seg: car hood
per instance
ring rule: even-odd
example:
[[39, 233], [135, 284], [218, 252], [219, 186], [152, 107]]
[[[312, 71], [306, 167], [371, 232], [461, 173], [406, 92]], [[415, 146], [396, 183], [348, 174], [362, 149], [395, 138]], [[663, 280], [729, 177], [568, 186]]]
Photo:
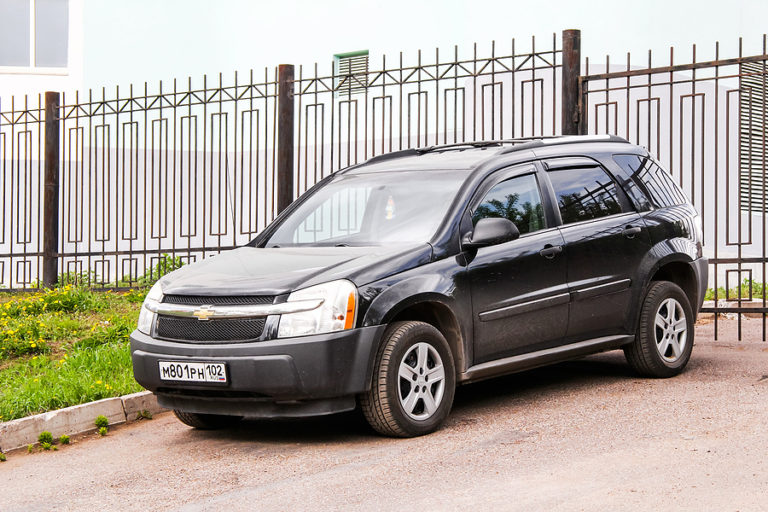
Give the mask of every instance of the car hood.
[[244, 247], [224, 252], [201, 261], [183, 267], [162, 278], [160, 282], [164, 294], [200, 295], [204, 296], [227, 295], [278, 295], [309, 286], [338, 279], [348, 279], [358, 286], [428, 263], [432, 256], [432, 248], [428, 243], [418, 244], [366, 247], [312, 247], [290, 248], [264, 248]]

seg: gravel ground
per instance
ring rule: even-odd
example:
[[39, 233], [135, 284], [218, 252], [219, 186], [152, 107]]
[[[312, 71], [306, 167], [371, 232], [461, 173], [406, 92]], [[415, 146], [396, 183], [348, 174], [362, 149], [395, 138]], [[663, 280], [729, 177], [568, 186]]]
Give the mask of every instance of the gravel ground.
[[670, 380], [643, 380], [632, 375], [619, 351], [459, 388], [449, 423], [440, 432], [419, 439], [397, 440], [374, 436], [356, 414], [289, 422], [246, 422], [234, 430], [198, 432], [181, 424], [170, 414], [113, 429], [105, 439], [89, 435], [56, 452], [35, 453], [15, 452], [0, 467], [0, 511], [71, 510], [419, 510], [687, 510], [737, 511], [768, 510], [768, 343], [761, 342], [762, 320], [744, 319], [744, 341], [736, 342], [736, 321], [719, 321], [719, 342], [712, 341], [713, 324], [697, 325], [697, 343], [686, 373]]

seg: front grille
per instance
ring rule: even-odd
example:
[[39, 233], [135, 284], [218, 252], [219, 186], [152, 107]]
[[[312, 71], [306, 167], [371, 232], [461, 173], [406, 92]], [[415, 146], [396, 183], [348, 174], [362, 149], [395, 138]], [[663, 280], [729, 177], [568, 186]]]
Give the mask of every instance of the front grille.
[[163, 303], [190, 305], [257, 305], [272, 304], [274, 300], [274, 296], [202, 296], [180, 295], [170, 294], [163, 297]]
[[224, 319], [201, 321], [195, 318], [189, 318], [158, 315], [156, 330], [156, 338], [189, 343], [221, 343], [240, 342], [257, 340], [262, 334], [266, 322], [266, 317], [250, 318]]

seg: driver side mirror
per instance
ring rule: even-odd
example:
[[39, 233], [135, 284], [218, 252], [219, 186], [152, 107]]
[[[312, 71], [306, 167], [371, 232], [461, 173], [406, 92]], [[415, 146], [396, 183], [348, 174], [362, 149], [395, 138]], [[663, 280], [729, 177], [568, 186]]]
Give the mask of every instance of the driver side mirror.
[[505, 218], [482, 218], [476, 224], [473, 232], [467, 235], [462, 241], [462, 249], [475, 249], [488, 246], [496, 245], [514, 240], [520, 237], [520, 232], [513, 222]]

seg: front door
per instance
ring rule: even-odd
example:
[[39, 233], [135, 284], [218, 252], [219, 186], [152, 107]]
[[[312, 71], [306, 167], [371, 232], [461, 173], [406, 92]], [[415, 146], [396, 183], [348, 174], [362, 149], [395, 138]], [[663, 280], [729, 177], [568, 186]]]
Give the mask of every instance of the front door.
[[514, 222], [521, 234], [518, 240], [479, 249], [467, 267], [471, 286], [474, 332], [474, 364], [516, 355], [550, 346], [566, 334], [569, 297], [566, 278], [566, 265], [563, 250], [563, 239], [559, 230], [546, 220], [536, 168], [528, 163], [527, 167], [504, 173], [476, 203], [471, 212], [473, 224], [483, 217], [505, 217]]

